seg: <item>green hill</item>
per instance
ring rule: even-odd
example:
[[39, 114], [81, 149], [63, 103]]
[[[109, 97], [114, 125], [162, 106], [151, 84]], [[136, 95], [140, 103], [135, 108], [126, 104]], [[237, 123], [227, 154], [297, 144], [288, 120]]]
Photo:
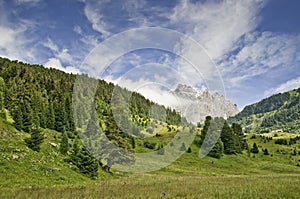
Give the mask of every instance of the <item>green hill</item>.
[[245, 127], [245, 132], [259, 132], [264, 133], [273, 131], [283, 131], [293, 133], [300, 133], [300, 88], [283, 93], [279, 93], [268, 98], [264, 99], [257, 103], [250, 105], [246, 106], [240, 113], [233, 117], [229, 119], [232, 122], [237, 122], [241, 124]]

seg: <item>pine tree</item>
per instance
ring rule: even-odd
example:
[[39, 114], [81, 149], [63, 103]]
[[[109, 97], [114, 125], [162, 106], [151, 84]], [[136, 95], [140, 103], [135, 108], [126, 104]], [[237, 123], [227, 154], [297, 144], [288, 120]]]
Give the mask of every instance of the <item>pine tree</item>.
[[30, 138], [26, 138], [25, 141], [28, 147], [35, 151], [39, 152], [40, 150], [40, 146], [43, 142], [44, 140], [44, 136], [41, 129], [38, 127], [34, 127], [29, 131], [31, 132], [31, 136]]

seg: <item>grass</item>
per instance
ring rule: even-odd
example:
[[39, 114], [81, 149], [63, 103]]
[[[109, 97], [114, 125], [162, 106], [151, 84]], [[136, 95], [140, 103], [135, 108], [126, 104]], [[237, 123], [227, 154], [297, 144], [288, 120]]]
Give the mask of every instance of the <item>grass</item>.
[[0, 197], [15, 198], [300, 198], [300, 175], [273, 175], [261, 176], [257, 175], [251, 176], [210, 176], [206, 177], [194, 176], [170, 176], [147, 174], [143, 175], [134, 175], [119, 179], [112, 179], [97, 183], [91, 184], [87, 186], [71, 187], [64, 187], [38, 188], [2, 189]]
[[[17, 131], [10, 123], [0, 119], [0, 198], [300, 198], [300, 167], [295, 166], [300, 162], [300, 155], [291, 155], [294, 148], [298, 148], [299, 143], [291, 146], [276, 145], [273, 140], [280, 138], [288, 138], [289, 134], [281, 133], [270, 141], [265, 141], [262, 136], [257, 135], [253, 140], [249, 138], [253, 135], [248, 135], [247, 139], [250, 147], [255, 141], [261, 151], [257, 154], [244, 153], [240, 155], [224, 155], [220, 160], [209, 157], [198, 158], [199, 148], [195, 141], [191, 146], [192, 153], [185, 153], [170, 165], [157, 171], [145, 174], [133, 174], [116, 171], [111, 175], [107, 174], [100, 170], [98, 180], [92, 180], [76, 172], [76, 168], [65, 161], [63, 156], [58, 152], [58, 148], [53, 147], [50, 143], [59, 143], [59, 133], [51, 130], [44, 130], [46, 137], [40, 152], [34, 152], [25, 146], [24, 138], [29, 134]], [[174, 147], [179, 148], [184, 139], [174, 138], [174, 132], [169, 132], [166, 127], [160, 130], [160, 135], [144, 139], [159, 144], [166, 144], [174, 139]], [[137, 139], [136, 146], [136, 152], [149, 152], [143, 148], [142, 141]], [[270, 155], [263, 155], [262, 149], [268, 148]], [[278, 149], [287, 153], [277, 153]], [[192, 136], [188, 134], [188, 138]]]

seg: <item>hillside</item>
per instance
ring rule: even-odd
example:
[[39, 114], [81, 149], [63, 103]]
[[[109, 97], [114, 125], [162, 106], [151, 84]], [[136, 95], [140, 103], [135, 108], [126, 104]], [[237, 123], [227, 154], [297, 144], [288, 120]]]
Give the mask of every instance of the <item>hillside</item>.
[[[56, 136], [59, 142], [58, 144], [60, 155], [79, 168], [79, 172], [89, 177], [93, 178], [97, 176], [98, 168], [98, 163], [109, 171], [111, 166], [120, 162], [115, 161], [121, 159], [127, 163], [133, 161], [131, 155], [125, 151], [131, 152], [135, 151], [135, 142], [139, 143], [139, 139], [146, 137], [150, 137], [161, 134], [165, 131], [174, 134], [177, 130], [176, 125], [183, 123], [188, 124], [176, 111], [154, 103], [145, 98], [138, 93], [132, 92], [101, 80], [96, 80], [84, 75], [77, 75], [68, 74], [58, 70], [52, 69], [47, 69], [42, 66], [36, 65], [31, 65], [16, 61], [0, 58], [0, 82], [1, 86], [0, 95], [0, 109], [1, 117], [12, 125], [16, 130], [25, 134], [27, 138], [22, 141], [34, 151], [39, 152], [46, 136], [45, 130], [49, 130], [57, 132]], [[79, 92], [73, 93], [76, 78], [86, 80], [85, 85], [80, 85]], [[96, 92], [92, 95], [89, 85], [91, 81], [97, 83]], [[155, 145], [151, 148], [141, 141], [145, 149], [157, 150], [160, 145]], [[103, 148], [98, 149], [93, 146], [102, 146], [109, 143], [103, 151]], [[93, 101], [89, 104], [72, 103], [77, 101], [88, 102]], [[106, 141], [107, 137], [110, 141]]]
[[283, 131], [293, 133], [300, 133], [300, 88], [283, 93], [280, 93], [267, 98], [260, 101], [254, 104], [246, 106], [240, 113], [230, 119], [231, 122], [237, 122], [241, 124], [245, 127], [245, 132], [259, 132], [264, 133], [274, 131]]

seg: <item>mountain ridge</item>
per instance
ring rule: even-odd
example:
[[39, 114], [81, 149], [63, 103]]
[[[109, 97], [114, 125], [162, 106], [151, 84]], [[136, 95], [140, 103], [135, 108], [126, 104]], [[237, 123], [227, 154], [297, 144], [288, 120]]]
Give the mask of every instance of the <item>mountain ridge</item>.
[[282, 93], [275, 94], [271, 96], [253, 104], [246, 106], [240, 113], [233, 117], [229, 119], [232, 122], [237, 122], [242, 124], [245, 128], [247, 132], [252, 132], [256, 131], [261, 132], [269, 132], [277, 130], [282, 130], [288, 132], [299, 132], [300, 120], [300, 88], [298, 88]]

